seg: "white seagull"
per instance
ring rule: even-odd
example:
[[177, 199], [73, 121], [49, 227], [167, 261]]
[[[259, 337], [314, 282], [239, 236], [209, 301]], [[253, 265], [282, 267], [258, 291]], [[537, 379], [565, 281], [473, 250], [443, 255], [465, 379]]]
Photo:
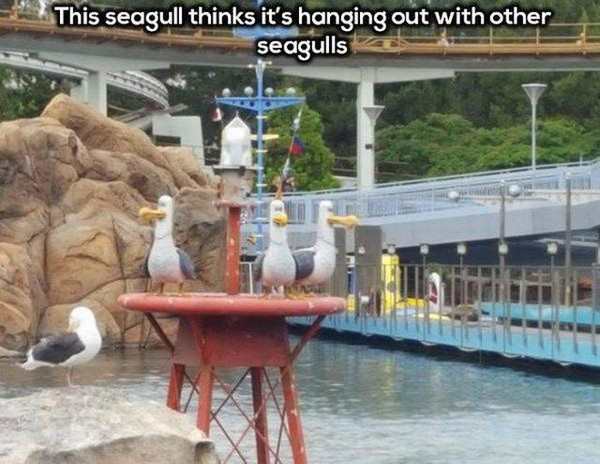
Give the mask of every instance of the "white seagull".
[[295, 264], [287, 239], [287, 231], [288, 217], [284, 210], [284, 202], [278, 199], [274, 199], [270, 205], [269, 244], [265, 253], [257, 258], [255, 265], [257, 279], [260, 280], [264, 288], [269, 288], [271, 291], [277, 288], [290, 286], [294, 283], [295, 277]]
[[157, 209], [153, 209], [145, 207], [140, 209], [139, 216], [146, 221], [155, 223], [152, 246], [146, 258], [145, 271], [152, 281], [160, 283], [160, 293], [163, 293], [165, 283], [179, 283], [179, 293], [181, 293], [183, 284], [186, 279], [195, 279], [194, 265], [190, 257], [182, 250], [176, 247], [173, 237], [173, 227], [174, 209], [173, 200], [170, 196], [164, 195], [159, 198]]
[[295, 283], [300, 286], [320, 286], [326, 283], [331, 277], [335, 268], [336, 254], [336, 250], [334, 242], [334, 226], [341, 225], [347, 228], [355, 227], [359, 223], [357, 217], [352, 215], [348, 216], [338, 216], [334, 214], [333, 205], [331, 201], [320, 201], [319, 206], [316, 244], [312, 247], [298, 250], [293, 253], [296, 270]]
[[80, 306], [73, 309], [69, 317], [69, 333], [45, 338], [27, 352], [27, 361], [20, 366], [28, 371], [47, 366], [58, 366], [67, 367], [67, 385], [72, 386], [71, 378], [73, 367], [84, 364], [90, 361], [97, 355], [101, 348], [102, 340], [94, 314], [88, 307]]

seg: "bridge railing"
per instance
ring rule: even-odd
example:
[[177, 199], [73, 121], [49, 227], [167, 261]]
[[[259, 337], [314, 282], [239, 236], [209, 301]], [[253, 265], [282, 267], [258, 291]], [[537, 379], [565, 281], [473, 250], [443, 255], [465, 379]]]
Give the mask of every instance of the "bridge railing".
[[[324, 191], [312, 193], [299, 193], [287, 195], [284, 200], [291, 223], [298, 225], [310, 225], [316, 223], [319, 203], [324, 200], [332, 201], [337, 214], [354, 214], [363, 219], [375, 218], [384, 220], [412, 214], [438, 214], [444, 211], [466, 208], [488, 208], [482, 200], [490, 200], [499, 197], [503, 181], [506, 185], [517, 184], [522, 188], [522, 196], [516, 201], [523, 202], [534, 200], [545, 201], [537, 195], [536, 191], [564, 190], [567, 174], [571, 177], [572, 189], [577, 190], [590, 190], [600, 187], [600, 173], [598, 169], [600, 161], [573, 164], [556, 165], [533, 171], [527, 168], [458, 176], [420, 181], [411, 181], [380, 185], [368, 190], [345, 189]], [[269, 198], [263, 205], [259, 205], [249, 217], [250, 221], [267, 218]], [[453, 191], [459, 194], [458, 201], [451, 200], [448, 194]]]
[[[458, 55], [530, 55], [535, 56], [545, 54], [600, 54], [600, 23], [552, 23], [548, 27], [532, 30], [528, 28], [463, 28], [451, 29], [427, 28], [390, 30], [386, 35], [375, 35], [369, 31], [359, 31], [347, 36], [355, 53], [371, 54]], [[82, 39], [93, 40], [101, 36], [107, 36], [114, 41], [142, 41], [146, 43], [185, 47], [203, 45], [221, 48], [235, 48], [250, 50], [254, 47], [253, 41], [235, 36], [232, 29], [222, 28], [165, 28], [158, 34], [149, 35], [130, 29], [56, 28], [52, 14], [42, 17], [36, 9], [0, 10], [0, 28], [21, 32], [62, 34], [72, 36], [80, 34]], [[300, 37], [314, 37], [323, 34], [324, 30], [300, 29]]]

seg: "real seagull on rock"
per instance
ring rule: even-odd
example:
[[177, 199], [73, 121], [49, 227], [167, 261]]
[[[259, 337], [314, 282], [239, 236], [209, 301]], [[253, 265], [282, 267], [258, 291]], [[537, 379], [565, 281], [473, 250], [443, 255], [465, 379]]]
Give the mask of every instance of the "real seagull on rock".
[[269, 244], [265, 253], [257, 258], [255, 265], [256, 278], [261, 281], [264, 288], [268, 288], [272, 290], [290, 286], [294, 283], [295, 275], [295, 264], [288, 244], [287, 233], [288, 217], [284, 209], [284, 203], [280, 199], [276, 199], [271, 202], [270, 207], [269, 236]]
[[73, 367], [89, 362], [97, 355], [100, 350], [102, 343], [101, 335], [98, 329], [94, 314], [88, 307], [78, 306], [70, 312], [68, 333], [62, 335], [52, 336], [43, 339], [28, 351], [26, 362], [20, 366], [27, 370], [32, 370], [46, 366], [58, 366], [67, 367], [67, 385], [72, 386], [71, 378]]
[[181, 293], [183, 284], [186, 279], [195, 279], [194, 265], [190, 257], [182, 250], [176, 247], [173, 237], [173, 226], [174, 210], [173, 199], [167, 195], [162, 195], [159, 200], [157, 209], [153, 209], [145, 207], [140, 209], [139, 216], [144, 220], [155, 223], [152, 246], [146, 258], [145, 271], [152, 281], [160, 283], [161, 294], [164, 290], [164, 283], [177, 283], [179, 287], [179, 293]]
[[339, 225], [349, 228], [355, 227], [358, 223], [356, 216], [338, 216], [334, 214], [333, 202], [329, 201], [322, 201], [319, 203], [317, 233], [317, 239], [313, 247], [298, 250], [293, 253], [296, 271], [295, 280], [296, 284], [302, 286], [320, 286], [326, 283], [332, 276], [335, 268], [336, 254], [336, 250], [334, 240], [334, 226]]

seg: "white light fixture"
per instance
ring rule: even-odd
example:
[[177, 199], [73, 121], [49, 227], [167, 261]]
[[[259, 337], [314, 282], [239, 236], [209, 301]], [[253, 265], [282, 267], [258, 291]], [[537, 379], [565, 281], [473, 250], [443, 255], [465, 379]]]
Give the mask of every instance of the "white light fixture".
[[467, 251], [467, 247], [466, 243], [462, 242], [457, 245], [457, 251], [458, 255], [462, 256], [466, 255]]
[[366, 254], [366, 250], [364, 246], [360, 245], [362, 246], [359, 246], [357, 251], [359, 255], [364, 255]]
[[558, 252], [558, 243], [554, 241], [552, 241], [547, 243], [547, 253], [551, 256], [555, 256]]
[[265, 95], [268, 97], [272, 97], [274, 94], [274, 89], [271, 87], [267, 87], [265, 90]]
[[388, 244], [387, 247], [387, 253], [390, 255], [395, 255], [396, 253], [396, 246], [393, 244]]
[[421, 244], [420, 247], [420, 254], [424, 256], [427, 256], [429, 253], [430, 249], [428, 244]]
[[293, 87], [291, 87], [286, 90], [286, 92], [287, 96], [292, 97], [294, 97], [296, 94], [296, 89]]
[[512, 198], [516, 198], [520, 196], [522, 192], [522, 189], [520, 185], [514, 184], [512, 185], [510, 185], [509, 188], [508, 192], [509, 194]]
[[523, 84], [522, 87], [526, 93], [530, 101], [532, 114], [531, 127], [531, 140], [532, 138], [531, 147], [532, 168], [535, 172], [537, 165], [537, 105], [542, 95], [547, 88], [546, 84], [539, 83]]
[[228, 88], [224, 88], [222, 92], [222, 96], [226, 98], [229, 98], [231, 95], [231, 90]]
[[363, 107], [363, 110], [367, 115], [372, 123], [373, 124], [375, 124], [378, 119], [383, 111], [385, 107], [386, 106], [380, 105], [373, 105], [371, 106], [367, 106]]
[[501, 256], [505, 256], [508, 255], [509, 251], [509, 247], [507, 243], [503, 242], [499, 244], [498, 248], [498, 252]]
[[249, 87], [245, 87], [244, 92], [244, 93], [247, 97], [251, 97], [253, 95], [254, 91], [252, 87], [248, 86]]
[[450, 201], [457, 202], [459, 201], [461, 196], [459, 192], [455, 190], [452, 190], [448, 192], [448, 198]]

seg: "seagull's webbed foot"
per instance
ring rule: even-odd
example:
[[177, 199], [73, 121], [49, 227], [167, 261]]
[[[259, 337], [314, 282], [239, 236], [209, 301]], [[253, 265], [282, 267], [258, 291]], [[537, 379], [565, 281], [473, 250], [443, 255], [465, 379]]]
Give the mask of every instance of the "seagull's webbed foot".
[[292, 286], [286, 295], [289, 299], [296, 300], [303, 300], [309, 298], [310, 296], [311, 295], [307, 294], [305, 286], [301, 286], [299, 290], [297, 286]]
[[74, 387], [74, 385], [72, 382], [72, 375], [73, 369], [74, 368], [70, 367], [68, 368], [67, 369], [67, 373], [66, 377], [67, 379], [67, 383], [69, 387]]

